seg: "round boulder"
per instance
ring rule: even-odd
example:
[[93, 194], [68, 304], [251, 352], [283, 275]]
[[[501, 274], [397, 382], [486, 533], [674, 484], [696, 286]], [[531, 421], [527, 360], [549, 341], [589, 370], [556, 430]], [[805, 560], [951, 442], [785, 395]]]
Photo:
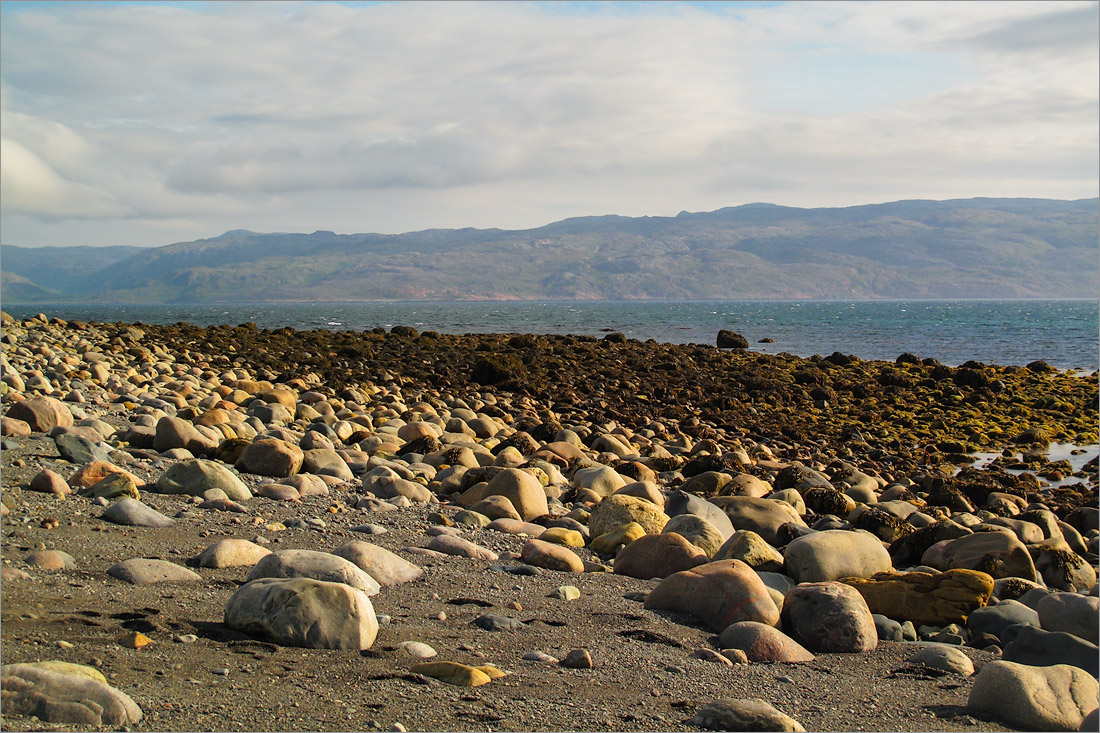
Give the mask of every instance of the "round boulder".
[[794, 639], [813, 652], [836, 653], [855, 653], [876, 649], [878, 640], [874, 619], [863, 597], [853, 587], [837, 582], [815, 582], [798, 585], [786, 594], [782, 613], [784, 626]]
[[889, 553], [877, 537], [863, 531], [825, 530], [797, 538], [788, 544], [783, 551], [786, 574], [800, 583], [830, 581], [848, 577], [870, 577], [877, 573], [890, 571], [892, 567]]
[[779, 619], [779, 611], [765, 585], [749, 566], [736, 559], [707, 563], [691, 569], [675, 573], [667, 577], [650, 593], [645, 602], [645, 608], [653, 610], [669, 610], [692, 615], [715, 632], [720, 632], [733, 623], [740, 621], [755, 621], [774, 626]]
[[224, 622], [230, 628], [283, 645], [311, 648], [346, 649], [361, 650], [370, 648], [378, 634], [378, 622], [369, 597], [362, 591], [340, 582], [329, 582], [303, 578], [263, 578], [246, 583], [231, 596], [225, 607]]

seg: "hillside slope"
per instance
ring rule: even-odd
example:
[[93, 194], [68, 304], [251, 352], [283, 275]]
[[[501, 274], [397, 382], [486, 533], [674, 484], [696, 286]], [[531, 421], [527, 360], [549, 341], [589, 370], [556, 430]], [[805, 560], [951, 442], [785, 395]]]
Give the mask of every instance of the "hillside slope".
[[948, 201], [909, 201], [842, 208], [805, 209], [758, 204], [666, 217], [588, 217], [568, 219], [530, 230], [428, 230], [403, 234], [265, 234], [236, 230], [213, 238], [155, 248], [2, 248], [5, 302], [82, 301], [113, 302], [241, 302], [294, 300], [623, 299], [1095, 297], [1100, 290], [1100, 200], [971, 199]]

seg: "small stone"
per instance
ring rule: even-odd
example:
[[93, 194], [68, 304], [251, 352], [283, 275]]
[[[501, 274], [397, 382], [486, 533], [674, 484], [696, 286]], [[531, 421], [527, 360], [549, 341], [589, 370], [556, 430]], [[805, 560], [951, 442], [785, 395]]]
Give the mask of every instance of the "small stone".
[[228, 676], [231, 671], [227, 668], [221, 667], [223, 668], [216, 668], [211, 670], [211, 673], [218, 676]]
[[553, 656], [540, 651], [532, 651], [524, 654], [522, 659], [526, 661], [533, 661], [545, 663], [552, 663], [557, 664], [558, 660]]
[[173, 635], [173, 641], [177, 643], [181, 643], [186, 644], [195, 643], [198, 639], [197, 635], [191, 634]]
[[153, 643], [151, 639], [142, 633], [134, 631], [119, 636], [116, 640], [119, 645], [131, 649], [140, 649]]
[[567, 668], [578, 669], [591, 669], [594, 665], [589, 651], [584, 649], [577, 649], [572, 651], [559, 661], [559, 665]]
[[558, 600], [569, 601], [578, 599], [581, 595], [580, 591], [576, 586], [570, 585], [564, 585], [559, 587], [550, 593], [548, 597]]
[[411, 667], [409, 671], [439, 680], [447, 684], [465, 687], [475, 687], [489, 683], [491, 679], [489, 675], [477, 668], [449, 661], [441, 661], [416, 664]]
[[933, 669], [968, 677], [974, 673], [974, 664], [967, 655], [955, 646], [929, 645], [906, 660], [911, 664], [918, 664]]

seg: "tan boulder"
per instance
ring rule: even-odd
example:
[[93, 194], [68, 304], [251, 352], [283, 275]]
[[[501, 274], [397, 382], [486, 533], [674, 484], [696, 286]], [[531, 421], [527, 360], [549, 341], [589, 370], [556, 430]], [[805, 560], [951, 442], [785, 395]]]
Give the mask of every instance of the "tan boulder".
[[642, 579], [665, 578], [674, 573], [693, 568], [708, 561], [706, 553], [681, 535], [676, 533], [646, 535], [624, 546], [615, 557], [614, 570], [616, 574]]
[[968, 569], [955, 569], [934, 575], [920, 572], [900, 573], [882, 572], [868, 578], [848, 577], [839, 581], [853, 587], [862, 595], [871, 611], [898, 621], [910, 620], [916, 625], [930, 625], [943, 626], [953, 623], [963, 624], [973, 611], [986, 605], [993, 591], [994, 579], [986, 573]]
[[668, 515], [650, 501], [636, 497], [618, 494], [607, 497], [596, 506], [588, 520], [588, 524], [591, 536], [596, 537], [616, 529], [631, 522], [635, 522], [643, 527], [647, 534], [659, 534], [669, 521]]

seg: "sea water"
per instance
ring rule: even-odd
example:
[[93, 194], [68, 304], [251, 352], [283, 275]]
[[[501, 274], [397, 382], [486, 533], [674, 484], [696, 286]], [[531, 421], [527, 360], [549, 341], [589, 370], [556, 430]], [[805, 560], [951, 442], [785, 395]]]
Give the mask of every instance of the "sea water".
[[718, 330], [728, 329], [745, 335], [753, 351], [801, 356], [826, 355], [839, 351], [865, 359], [892, 360], [906, 352], [954, 366], [970, 361], [1020, 366], [1041, 359], [1058, 368], [1090, 373], [1100, 368], [1100, 300], [1050, 300], [705, 301], [547, 302], [521, 301], [180, 304], [152, 305], [102, 305], [46, 304], [3, 306], [16, 319], [42, 312], [51, 317], [89, 321], [168, 324], [182, 321], [199, 326], [252, 322], [263, 328], [366, 330], [404, 325], [444, 333], [515, 333], [601, 335], [614, 330], [634, 339], [673, 343], [714, 343]]

